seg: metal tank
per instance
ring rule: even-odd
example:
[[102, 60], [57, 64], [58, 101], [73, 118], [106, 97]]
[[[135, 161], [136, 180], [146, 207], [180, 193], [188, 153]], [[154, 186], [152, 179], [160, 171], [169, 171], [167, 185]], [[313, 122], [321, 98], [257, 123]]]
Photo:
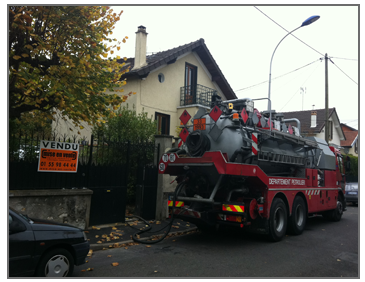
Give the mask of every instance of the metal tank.
[[[280, 114], [272, 112], [272, 125], [270, 130], [269, 121], [269, 113], [259, 113], [253, 106], [253, 100], [248, 98], [226, 101], [222, 101], [218, 95], [212, 96], [211, 112], [200, 109], [193, 119], [193, 124], [204, 124], [194, 131], [194, 126], [185, 126], [189, 132], [183, 147], [188, 156], [199, 157], [208, 151], [220, 151], [226, 156], [229, 162], [256, 164], [268, 175], [303, 176], [304, 172], [301, 168], [325, 168], [334, 156], [324, 141], [317, 138], [304, 138], [300, 136], [300, 122], [296, 119], [287, 120]], [[290, 121], [297, 121], [297, 126], [286, 125]]]

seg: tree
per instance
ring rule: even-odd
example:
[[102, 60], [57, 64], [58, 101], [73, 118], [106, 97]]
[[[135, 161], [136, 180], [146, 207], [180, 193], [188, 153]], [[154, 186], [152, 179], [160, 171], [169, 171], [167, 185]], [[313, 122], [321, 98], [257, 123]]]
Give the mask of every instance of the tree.
[[[102, 118], [115, 115], [114, 111], [127, 99], [128, 95], [106, 94], [106, 90], [115, 92], [123, 91], [120, 87], [126, 83], [119, 79], [124, 72], [120, 71], [126, 58], [122, 59], [118, 57], [105, 59], [110, 55], [114, 53], [114, 49], [120, 49], [120, 43], [107, 47], [106, 42], [118, 41], [109, 37], [122, 12], [118, 14], [108, 7], [95, 6], [9, 6], [9, 119], [20, 118], [23, 113], [35, 111], [50, 119], [58, 112], [63, 118], [67, 117], [72, 120], [75, 126], [81, 126], [80, 121], [85, 121], [92, 125]], [[126, 42], [127, 36], [121, 41]]]
[[157, 124], [153, 119], [148, 117], [146, 112], [142, 111], [141, 113], [137, 114], [135, 108], [129, 109], [128, 105], [119, 109], [114, 117], [109, 117], [104, 120], [104, 122], [100, 123], [99, 127], [95, 127], [93, 130], [93, 135], [105, 135], [108, 139], [117, 140], [128, 140], [133, 142], [144, 141], [152, 141], [154, 136], [156, 133]]

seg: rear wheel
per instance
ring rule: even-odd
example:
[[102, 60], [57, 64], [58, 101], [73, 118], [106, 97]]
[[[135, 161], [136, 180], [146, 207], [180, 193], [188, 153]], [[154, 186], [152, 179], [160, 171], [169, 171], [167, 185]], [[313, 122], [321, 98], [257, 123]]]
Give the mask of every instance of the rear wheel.
[[269, 226], [269, 238], [270, 240], [275, 242], [279, 241], [285, 236], [287, 227], [287, 210], [285, 205], [282, 199], [278, 198], [275, 198], [272, 203], [270, 211]]
[[288, 230], [290, 234], [297, 235], [301, 235], [304, 230], [306, 222], [307, 216], [307, 212], [305, 203], [302, 197], [298, 196], [294, 199], [292, 211], [292, 215], [289, 218]]

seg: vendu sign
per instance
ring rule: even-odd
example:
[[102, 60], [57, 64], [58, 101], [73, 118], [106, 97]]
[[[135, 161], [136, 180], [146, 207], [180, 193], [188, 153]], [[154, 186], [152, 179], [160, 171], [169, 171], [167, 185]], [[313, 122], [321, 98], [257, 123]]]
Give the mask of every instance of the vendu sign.
[[75, 143], [67, 143], [63, 142], [47, 141], [41, 140], [40, 145], [40, 154], [38, 168], [38, 172], [67, 172], [76, 173], [77, 171], [79, 150], [79, 144]]

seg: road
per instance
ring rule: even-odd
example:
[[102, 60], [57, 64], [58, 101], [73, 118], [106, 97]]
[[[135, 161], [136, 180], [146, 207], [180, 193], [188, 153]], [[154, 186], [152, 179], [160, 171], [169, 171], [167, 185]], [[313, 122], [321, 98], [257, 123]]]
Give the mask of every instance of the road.
[[[212, 234], [207, 234], [198, 232], [178, 237], [173, 237], [156, 244], [146, 245], [142, 244], [138, 245], [95, 252], [85, 265], [75, 267], [74, 277], [172, 277], [198, 278], [205, 277], [244, 277], [248, 278], [269, 277], [317, 277], [321, 278], [330, 277], [359, 277], [358, 255], [359, 251], [359, 240], [358, 207], [349, 205], [340, 222], [329, 222], [320, 216], [308, 219], [306, 228], [303, 234], [299, 236], [293, 236], [287, 235], [281, 242], [273, 243], [267, 241], [265, 237], [241, 232], [232, 232], [232, 230], [226, 230]], [[118, 262], [119, 266], [112, 266], [112, 262]], [[93, 270], [87, 272], [88, 268]]]

